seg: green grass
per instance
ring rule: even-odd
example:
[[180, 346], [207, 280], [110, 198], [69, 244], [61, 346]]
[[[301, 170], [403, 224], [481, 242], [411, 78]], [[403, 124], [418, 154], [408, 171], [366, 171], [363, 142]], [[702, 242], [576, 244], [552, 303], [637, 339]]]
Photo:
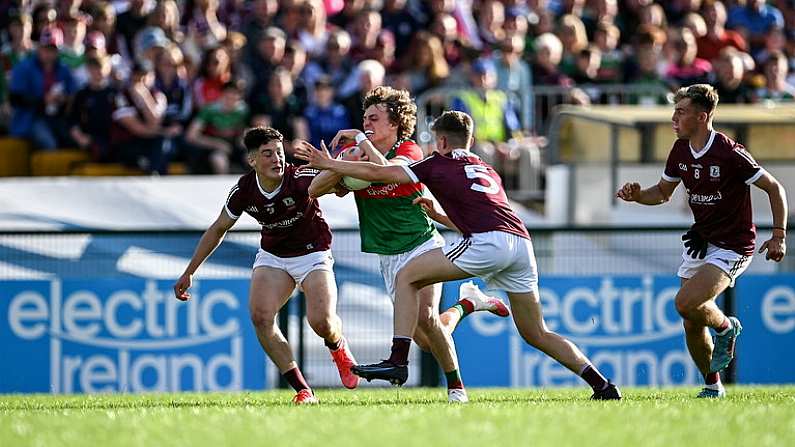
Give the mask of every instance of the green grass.
[[326, 446], [456, 446], [501, 447], [509, 445], [534, 446], [678, 446], [776, 446], [795, 445], [795, 387], [730, 387], [728, 399], [720, 401], [695, 400], [696, 389], [628, 389], [622, 402], [590, 402], [588, 390], [470, 389], [470, 405], [449, 406], [443, 389], [417, 389], [319, 390], [320, 406], [295, 407], [289, 404], [292, 393], [277, 391], [255, 393], [69, 396], [0, 396], [0, 446], [155, 446], [166, 445], [211, 446], [290, 446], [299, 445]]

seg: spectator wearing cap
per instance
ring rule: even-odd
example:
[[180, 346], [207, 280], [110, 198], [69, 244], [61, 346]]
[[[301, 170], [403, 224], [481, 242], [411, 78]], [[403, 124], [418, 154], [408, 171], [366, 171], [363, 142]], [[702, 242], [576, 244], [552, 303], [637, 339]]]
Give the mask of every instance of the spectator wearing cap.
[[232, 79], [231, 61], [227, 52], [222, 46], [208, 51], [202, 61], [198, 75], [193, 84], [193, 99], [195, 106], [199, 109], [212, 102], [220, 98], [223, 86]]
[[153, 3], [146, 0], [130, 0], [128, 10], [118, 15], [116, 23], [115, 30], [119, 38], [119, 52], [124, 59], [128, 61], [133, 61], [136, 55], [135, 52], [134, 40], [136, 35], [147, 26], [148, 20], [152, 10]]
[[704, 19], [707, 31], [706, 35], [697, 39], [697, 45], [698, 49], [697, 56], [709, 61], [718, 58], [724, 48], [729, 47], [733, 47], [740, 51], [747, 51], [747, 43], [740, 33], [733, 30], [727, 30], [725, 27], [727, 19], [727, 11], [722, 1], [714, 1], [704, 5], [701, 12]]
[[70, 135], [79, 147], [89, 152], [94, 161], [108, 161], [111, 155], [110, 150], [110, 130], [113, 125], [112, 117], [118, 92], [110, 78], [111, 66], [107, 56], [89, 56], [84, 65], [88, 76], [86, 85], [78, 91], [70, 106], [69, 115]]
[[60, 59], [65, 64], [75, 73], [85, 62], [85, 40], [87, 29], [87, 24], [90, 19], [90, 17], [78, 11], [67, 16], [61, 21], [64, 38], [64, 43], [60, 50]]
[[304, 117], [308, 125], [309, 137], [310, 142], [316, 147], [320, 147], [320, 142], [323, 141], [329, 143], [340, 129], [347, 129], [353, 127], [345, 107], [340, 103], [335, 101], [335, 93], [333, 84], [328, 76], [324, 76], [315, 81], [313, 100], [304, 112]]
[[771, 28], [784, 28], [784, 19], [782, 14], [776, 7], [766, 4], [766, 0], [747, 0], [745, 6], [737, 5], [731, 8], [728, 16], [727, 27], [737, 31], [745, 37], [752, 50], [764, 46], [765, 35], [769, 32]]
[[[90, 57], [108, 58], [105, 39], [102, 33], [98, 31], [90, 31], [85, 39], [83, 59], [87, 61]], [[88, 69], [85, 64], [85, 63], [72, 70], [73, 75], [78, 86], [82, 88], [84, 86], [89, 82], [90, 74]], [[108, 59], [108, 63], [110, 64], [110, 59]]]
[[135, 59], [129, 62], [135, 61], [154, 66], [157, 57], [171, 42], [163, 30], [157, 26], [147, 26], [139, 31], [134, 38], [133, 44]]
[[64, 114], [65, 105], [76, 90], [76, 85], [69, 68], [58, 59], [58, 51], [63, 42], [63, 36], [59, 28], [51, 27], [42, 30], [39, 37], [39, 44], [36, 52], [18, 63], [12, 71], [9, 92], [9, 97], [12, 107], [12, 118], [9, 131], [11, 135], [28, 139], [38, 148], [44, 150], [53, 150], [64, 144], [69, 144], [67, 124]]
[[167, 105], [165, 96], [154, 88], [155, 77], [152, 67], [145, 63], [137, 62], [132, 67], [129, 85], [119, 91], [114, 99], [113, 111], [111, 115], [113, 121], [110, 134], [112, 151], [108, 158], [113, 161], [119, 161], [128, 166], [137, 168], [147, 173], [167, 174], [168, 163], [173, 155], [173, 148], [170, 144], [170, 139], [176, 137], [180, 130], [178, 126], [166, 127], [161, 124]]
[[230, 81], [224, 84], [221, 98], [215, 102], [204, 106], [192, 121], [188, 129], [186, 138], [189, 143], [200, 149], [196, 159], [192, 163], [195, 172], [206, 173], [218, 174], [225, 174], [229, 172], [230, 162], [236, 162], [243, 167], [243, 150], [240, 143], [240, 139], [249, 122], [249, 111], [247, 105], [242, 99], [242, 91], [235, 81]]

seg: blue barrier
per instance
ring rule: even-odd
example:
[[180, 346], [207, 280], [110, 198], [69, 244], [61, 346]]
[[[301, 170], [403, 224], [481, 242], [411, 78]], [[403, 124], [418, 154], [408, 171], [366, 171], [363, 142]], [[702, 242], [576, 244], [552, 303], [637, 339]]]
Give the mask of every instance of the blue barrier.
[[[266, 360], [249, 321], [247, 301], [248, 283], [247, 279], [203, 280], [192, 289], [194, 299], [184, 304], [171, 298], [171, 281], [126, 278], [0, 281], [0, 359], [0, 393], [19, 392], [79, 393], [84, 392], [199, 391], [271, 388], [272, 364]], [[544, 277], [541, 283], [542, 304], [548, 326], [577, 343], [603, 372], [621, 385], [693, 385], [702, 381], [686, 350], [681, 322], [672, 305], [679, 281], [672, 276], [646, 276]], [[794, 381], [792, 360], [795, 356], [795, 275], [750, 275], [737, 281], [738, 313], [746, 328], [738, 346], [738, 380], [743, 383], [782, 383]], [[523, 342], [511, 321], [480, 312], [465, 319], [454, 333], [464, 380], [469, 386], [570, 386], [582, 384], [575, 375]], [[460, 281], [444, 285], [444, 306], [454, 303]], [[342, 270], [336, 273], [340, 287], [360, 280]]]
[[171, 282], [139, 279], [81, 279], [83, 280], [1, 281], [0, 288], [3, 292], [0, 317], [4, 323], [0, 329], [0, 356], [5, 360], [0, 374], [0, 392], [43, 392], [68, 393], [91, 392], [209, 391], [268, 388], [266, 362], [249, 321], [247, 303], [248, 282], [244, 280], [204, 280], [192, 289], [193, 299], [185, 303], [175, 301], [171, 291]]

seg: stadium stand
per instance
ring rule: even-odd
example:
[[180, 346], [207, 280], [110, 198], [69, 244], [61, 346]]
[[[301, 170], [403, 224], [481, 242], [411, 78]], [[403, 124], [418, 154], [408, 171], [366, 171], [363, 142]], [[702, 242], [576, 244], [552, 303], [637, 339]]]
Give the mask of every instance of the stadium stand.
[[[0, 176], [63, 175], [209, 174], [227, 172], [210, 155], [224, 145], [236, 148], [241, 125], [270, 124], [292, 140], [317, 138], [318, 123], [359, 123], [361, 94], [381, 83], [407, 89], [416, 97], [421, 112], [416, 139], [428, 150], [427, 122], [442, 110], [457, 107], [471, 108], [492, 88], [506, 95], [503, 105], [482, 112], [499, 113], [501, 123], [490, 130], [490, 140], [476, 147], [502, 170], [508, 188], [521, 197], [539, 197], [545, 164], [591, 160], [595, 152], [573, 152], [563, 161], [547, 143], [553, 118], [561, 105], [623, 105], [639, 107], [666, 103], [666, 93], [694, 82], [710, 82], [718, 88], [723, 103], [789, 103], [795, 98], [795, 2], [780, 0], [669, 2], [645, 0], [582, 0], [578, 1], [482, 0], [437, 1], [401, 0], [346, 2], [309, 0], [19, 1], [0, 1], [0, 68], [0, 135], [6, 134], [0, 145]], [[794, 130], [750, 125], [745, 134], [764, 141], [765, 159], [790, 159], [792, 155], [775, 153]], [[214, 106], [231, 80], [242, 92], [237, 105]], [[247, 169], [237, 150], [230, 150], [228, 171], [233, 173]], [[569, 130], [579, 135], [610, 133], [581, 122]], [[202, 145], [188, 136], [191, 125], [202, 127]], [[635, 110], [631, 107], [604, 112], [614, 116], [632, 116]], [[317, 84], [334, 94], [332, 99], [314, 93]], [[644, 143], [642, 136], [623, 140]]]

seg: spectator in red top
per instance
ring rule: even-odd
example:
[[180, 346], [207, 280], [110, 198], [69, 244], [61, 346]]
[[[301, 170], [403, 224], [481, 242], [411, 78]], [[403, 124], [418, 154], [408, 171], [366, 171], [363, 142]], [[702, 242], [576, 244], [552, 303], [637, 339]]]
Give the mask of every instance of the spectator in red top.
[[728, 47], [733, 47], [743, 52], [747, 51], [747, 44], [744, 38], [738, 32], [724, 29], [727, 19], [727, 12], [724, 4], [720, 1], [716, 1], [705, 4], [701, 12], [707, 26], [707, 35], [697, 39], [697, 57], [711, 61], [719, 56], [722, 49]]
[[210, 50], [206, 53], [201, 65], [198, 77], [194, 83], [193, 89], [194, 103], [197, 108], [201, 107], [220, 98], [223, 85], [232, 78], [230, 59], [226, 49], [222, 47]]
[[680, 86], [688, 86], [701, 83], [708, 83], [710, 74], [712, 67], [709, 61], [696, 57], [697, 49], [695, 38], [692, 32], [689, 28], [684, 28], [673, 33], [672, 51], [673, 59], [673, 63], [668, 69], [666, 73], [666, 78], [673, 84]]

